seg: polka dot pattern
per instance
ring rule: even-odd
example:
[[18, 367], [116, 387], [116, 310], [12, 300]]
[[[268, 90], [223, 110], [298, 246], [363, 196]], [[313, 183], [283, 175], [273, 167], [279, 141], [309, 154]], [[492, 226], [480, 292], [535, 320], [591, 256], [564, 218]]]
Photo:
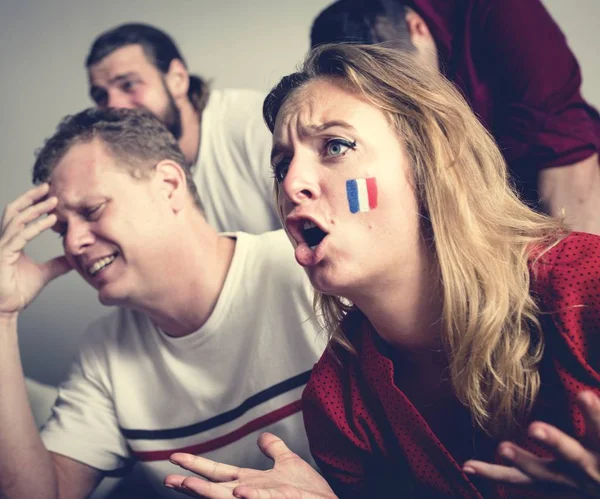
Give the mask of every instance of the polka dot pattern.
[[[347, 334], [359, 354], [355, 356], [336, 346], [332, 352], [327, 351], [315, 367], [303, 396], [306, 427], [313, 455], [334, 489], [342, 498], [391, 496], [396, 497], [501, 497], [522, 498], [545, 497], [570, 497], [569, 493], [556, 487], [527, 489], [495, 485], [471, 479], [461, 471], [458, 455], [495, 460], [493, 452], [498, 442], [475, 430], [466, 411], [450, 409], [440, 417], [442, 423], [465, 430], [463, 449], [452, 448], [455, 454], [450, 453], [422, 415], [395, 384], [392, 360], [379, 347], [379, 340], [369, 327], [362, 327], [357, 315], [349, 316], [348, 324], [356, 326]], [[542, 385], [529, 421], [543, 420], [581, 438], [585, 430], [583, 418], [573, 402], [582, 389], [593, 389], [600, 395], [600, 376], [598, 372], [600, 357], [600, 237], [574, 232], [541, 257], [532, 269], [532, 293], [539, 305], [546, 346], [540, 369]], [[545, 449], [524, 436], [516, 442], [537, 455], [548, 456]]]

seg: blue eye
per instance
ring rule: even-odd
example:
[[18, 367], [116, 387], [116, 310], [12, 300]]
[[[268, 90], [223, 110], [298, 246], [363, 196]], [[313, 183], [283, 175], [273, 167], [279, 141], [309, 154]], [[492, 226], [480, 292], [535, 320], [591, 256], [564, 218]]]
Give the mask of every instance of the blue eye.
[[277, 163], [274, 167], [274, 175], [277, 183], [281, 184], [285, 178], [288, 172], [290, 163], [290, 159], [283, 159]]
[[325, 155], [331, 157], [343, 155], [350, 149], [356, 149], [356, 141], [351, 142], [347, 140], [343, 139], [331, 139], [326, 143], [325, 148]]

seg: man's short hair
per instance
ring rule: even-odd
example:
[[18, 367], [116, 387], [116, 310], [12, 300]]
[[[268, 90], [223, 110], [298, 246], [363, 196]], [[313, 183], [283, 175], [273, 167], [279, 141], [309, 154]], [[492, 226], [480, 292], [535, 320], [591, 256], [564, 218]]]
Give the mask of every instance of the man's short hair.
[[[118, 26], [102, 33], [94, 41], [85, 62], [86, 69], [99, 62], [116, 50], [125, 46], [139, 44], [150, 62], [164, 75], [168, 72], [171, 62], [175, 59], [180, 60], [186, 68], [186, 62], [172, 38], [164, 32], [150, 25], [139, 23], [126, 23]], [[206, 103], [210, 89], [208, 83], [198, 75], [189, 74], [190, 84], [188, 92], [188, 96], [197, 111], [201, 112]]]
[[196, 205], [203, 210], [192, 175], [190, 167], [181, 151], [177, 141], [160, 120], [147, 110], [141, 109], [111, 109], [89, 108], [77, 114], [66, 116], [58, 125], [56, 131], [36, 154], [36, 159], [33, 169], [33, 182], [37, 184], [48, 181], [53, 171], [61, 160], [74, 145], [90, 142], [98, 138], [113, 157], [136, 178], [146, 176], [161, 160], [171, 160], [179, 164], [185, 172], [188, 189]]
[[329, 43], [355, 43], [366, 44], [383, 43], [394, 48], [401, 49], [409, 52], [415, 50], [410, 38], [410, 34], [406, 20], [408, 9], [400, 0], [338, 0], [322, 11], [313, 22], [311, 30], [311, 47]]

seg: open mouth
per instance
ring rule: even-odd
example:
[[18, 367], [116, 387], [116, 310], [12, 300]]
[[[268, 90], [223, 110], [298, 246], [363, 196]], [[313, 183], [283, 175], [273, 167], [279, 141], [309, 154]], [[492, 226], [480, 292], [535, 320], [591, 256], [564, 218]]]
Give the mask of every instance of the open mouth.
[[304, 221], [302, 228], [302, 235], [305, 241], [312, 251], [322, 242], [322, 241], [328, 234], [318, 227], [314, 222], [310, 221]]
[[93, 277], [97, 275], [100, 272], [107, 267], [112, 264], [117, 257], [119, 253], [115, 253], [115, 254], [102, 258], [94, 263], [88, 270], [88, 273]]

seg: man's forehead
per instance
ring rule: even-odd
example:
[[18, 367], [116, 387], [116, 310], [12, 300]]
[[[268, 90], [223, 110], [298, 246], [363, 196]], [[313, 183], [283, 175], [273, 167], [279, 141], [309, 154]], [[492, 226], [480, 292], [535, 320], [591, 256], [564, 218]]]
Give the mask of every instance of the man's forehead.
[[136, 72], [146, 70], [150, 67], [154, 67], [140, 44], [134, 44], [121, 47], [112, 52], [98, 62], [90, 66], [89, 71], [89, 76], [90, 82], [95, 84], [106, 83], [111, 79], [130, 72]]
[[98, 183], [98, 179], [101, 178], [108, 168], [115, 169], [113, 156], [106, 149], [103, 143], [98, 138], [88, 142], [84, 142], [73, 144], [58, 162], [52, 172], [49, 179], [51, 193], [57, 195], [65, 191], [83, 191]]

